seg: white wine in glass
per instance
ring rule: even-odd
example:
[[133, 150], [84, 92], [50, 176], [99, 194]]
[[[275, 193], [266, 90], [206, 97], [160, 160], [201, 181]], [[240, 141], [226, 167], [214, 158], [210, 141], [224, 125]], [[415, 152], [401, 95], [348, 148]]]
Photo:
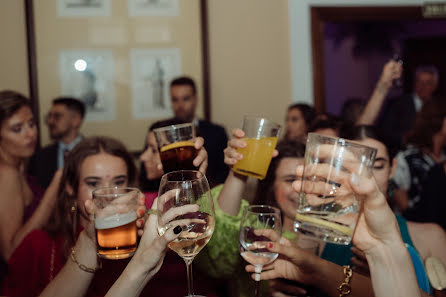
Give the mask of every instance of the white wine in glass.
[[185, 261], [187, 269], [188, 291], [188, 296], [198, 296], [193, 294], [192, 262], [195, 257], [209, 241], [213, 233], [215, 225], [215, 212], [208, 182], [205, 176], [200, 171], [185, 170], [167, 173], [162, 177], [159, 190], [158, 207], [158, 231], [161, 236], [165, 231], [172, 227], [181, 226], [182, 230], [177, 239], [168, 244], [169, 248], [176, 252]]
[[277, 208], [265, 205], [253, 205], [245, 207], [240, 227], [240, 235], [239, 239], [240, 245], [240, 254], [246, 261], [255, 266], [255, 278], [256, 282], [255, 289], [255, 296], [259, 297], [259, 286], [260, 276], [263, 266], [273, 262], [278, 257], [277, 253], [270, 252], [266, 247], [272, 242], [277, 242], [280, 240], [282, 227], [280, 210]]

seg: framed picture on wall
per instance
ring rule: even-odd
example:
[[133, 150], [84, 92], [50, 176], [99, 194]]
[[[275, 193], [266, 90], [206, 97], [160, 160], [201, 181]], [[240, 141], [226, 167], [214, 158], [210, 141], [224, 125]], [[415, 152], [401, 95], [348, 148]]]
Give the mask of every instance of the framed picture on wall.
[[[204, 0], [189, 0], [185, 1], [169, 0], [128, 1], [116, 0], [25, 0], [27, 11], [27, 24], [29, 49], [30, 85], [30, 94], [38, 111], [41, 141], [44, 146], [50, 142], [49, 135], [43, 120], [50, 107], [53, 99], [60, 96], [73, 96], [83, 101], [87, 107], [87, 115], [80, 131], [86, 136], [99, 135], [113, 136], [124, 142], [130, 150], [141, 150], [147, 130], [151, 123], [172, 116], [168, 86], [173, 77], [184, 75], [192, 77], [196, 82], [200, 96], [197, 113], [199, 117], [208, 118], [209, 103], [207, 94], [207, 48]], [[128, 16], [131, 7], [141, 10], [159, 11], [156, 16], [152, 15]], [[93, 12], [101, 9], [109, 11], [109, 16]]]
[[85, 104], [87, 111], [85, 120], [98, 122], [103, 121], [111, 121], [115, 120], [116, 110], [114, 84], [113, 85], [114, 73], [113, 56], [111, 50], [65, 50], [60, 52], [60, 59], [59, 63], [60, 71], [61, 96], [68, 96], [80, 99]]
[[177, 48], [172, 48], [168, 49], [132, 49], [130, 53], [132, 80], [132, 109], [134, 118], [156, 118], [160, 116], [167, 117], [172, 117], [172, 112], [170, 106], [169, 84], [171, 80], [181, 74], [181, 65], [180, 50]]
[[58, 16], [63, 17], [80, 17], [103, 16], [110, 16], [111, 9], [110, 4], [110, 0], [57, 0], [57, 12]]
[[178, 7], [178, 0], [128, 0], [128, 8], [129, 16], [176, 16], [179, 14]]

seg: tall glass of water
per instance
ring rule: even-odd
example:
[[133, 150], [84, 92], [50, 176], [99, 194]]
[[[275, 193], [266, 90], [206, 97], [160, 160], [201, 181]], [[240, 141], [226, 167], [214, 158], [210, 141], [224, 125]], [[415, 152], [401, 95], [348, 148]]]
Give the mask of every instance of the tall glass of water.
[[303, 174], [301, 180], [301, 188], [295, 224], [296, 231], [313, 236], [328, 242], [346, 245], [350, 243], [359, 216], [360, 204], [352, 188], [352, 183], [358, 182], [361, 176], [370, 176], [376, 153], [376, 149], [339, 138], [325, 136], [314, 133], [309, 133], [306, 148]]

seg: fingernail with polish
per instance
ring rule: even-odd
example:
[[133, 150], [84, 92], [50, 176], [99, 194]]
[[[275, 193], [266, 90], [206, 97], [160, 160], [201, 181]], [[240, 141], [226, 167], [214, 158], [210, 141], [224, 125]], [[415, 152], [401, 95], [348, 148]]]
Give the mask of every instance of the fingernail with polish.
[[269, 242], [271, 243], [268, 243], [268, 248], [271, 249], [273, 248], [273, 243]]
[[181, 233], [182, 229], [182, 227], [180, 226], [176, 226], [173, 230], [174, 234], [178, 234]]

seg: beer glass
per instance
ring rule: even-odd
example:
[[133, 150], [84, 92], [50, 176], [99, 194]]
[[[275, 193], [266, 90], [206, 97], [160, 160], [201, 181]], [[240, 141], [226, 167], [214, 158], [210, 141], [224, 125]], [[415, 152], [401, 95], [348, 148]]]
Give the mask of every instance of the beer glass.
[[360, 176], [370, 176], [376, 153], [376, 149], [361, 145], [341, 138], [329, 137], [310, 132], [307, 139], [303, 174], [301, 180], [301, 186], [295, 224], [296, 231], [333, 243], [346, 245], [350, 243], [359, 214], [360, 205], [352, 189], [351, 184], [359, 181]]
[[172, 125], [165, 127], [153, 129], [160, 154], [160, 158], [162, 163], [164, 172], [166, 173], [178, 170], [190, 170], [197, 169], [193, 165], [193, 161], [197, 154], [197, 152], [194, 146], [194, 139], [196, 135], [195, 126], [191, 123], [185, 123], [187, 124]]
[[136, 188], [118, 188], [101, 188], [93, 191], [93, 201], [96, 207], [95, 216], [95, 224], [97, 244], [97, 252], [98, 256], [107, 259], [122, 259], [127, 258], [133, 255], [137, 247], [137, 229], [136, 225], [138, 204], [138, 199], [141, 192]]
[[271, 161], [273, 152], [276, 146], [280, 132], [281, 127], [280, 125], [263, 118], [253, 117], [245, 117], [243, 123], [243, 127], [242, 129], [245, 133], [244, 141], [248, 144], [246, 147], [236, 150], [243, 155], [243, 159], [238, 161], [233, 167], [234, 172], [244, 175], [250, 176], [259, 179], [264, 179]]

